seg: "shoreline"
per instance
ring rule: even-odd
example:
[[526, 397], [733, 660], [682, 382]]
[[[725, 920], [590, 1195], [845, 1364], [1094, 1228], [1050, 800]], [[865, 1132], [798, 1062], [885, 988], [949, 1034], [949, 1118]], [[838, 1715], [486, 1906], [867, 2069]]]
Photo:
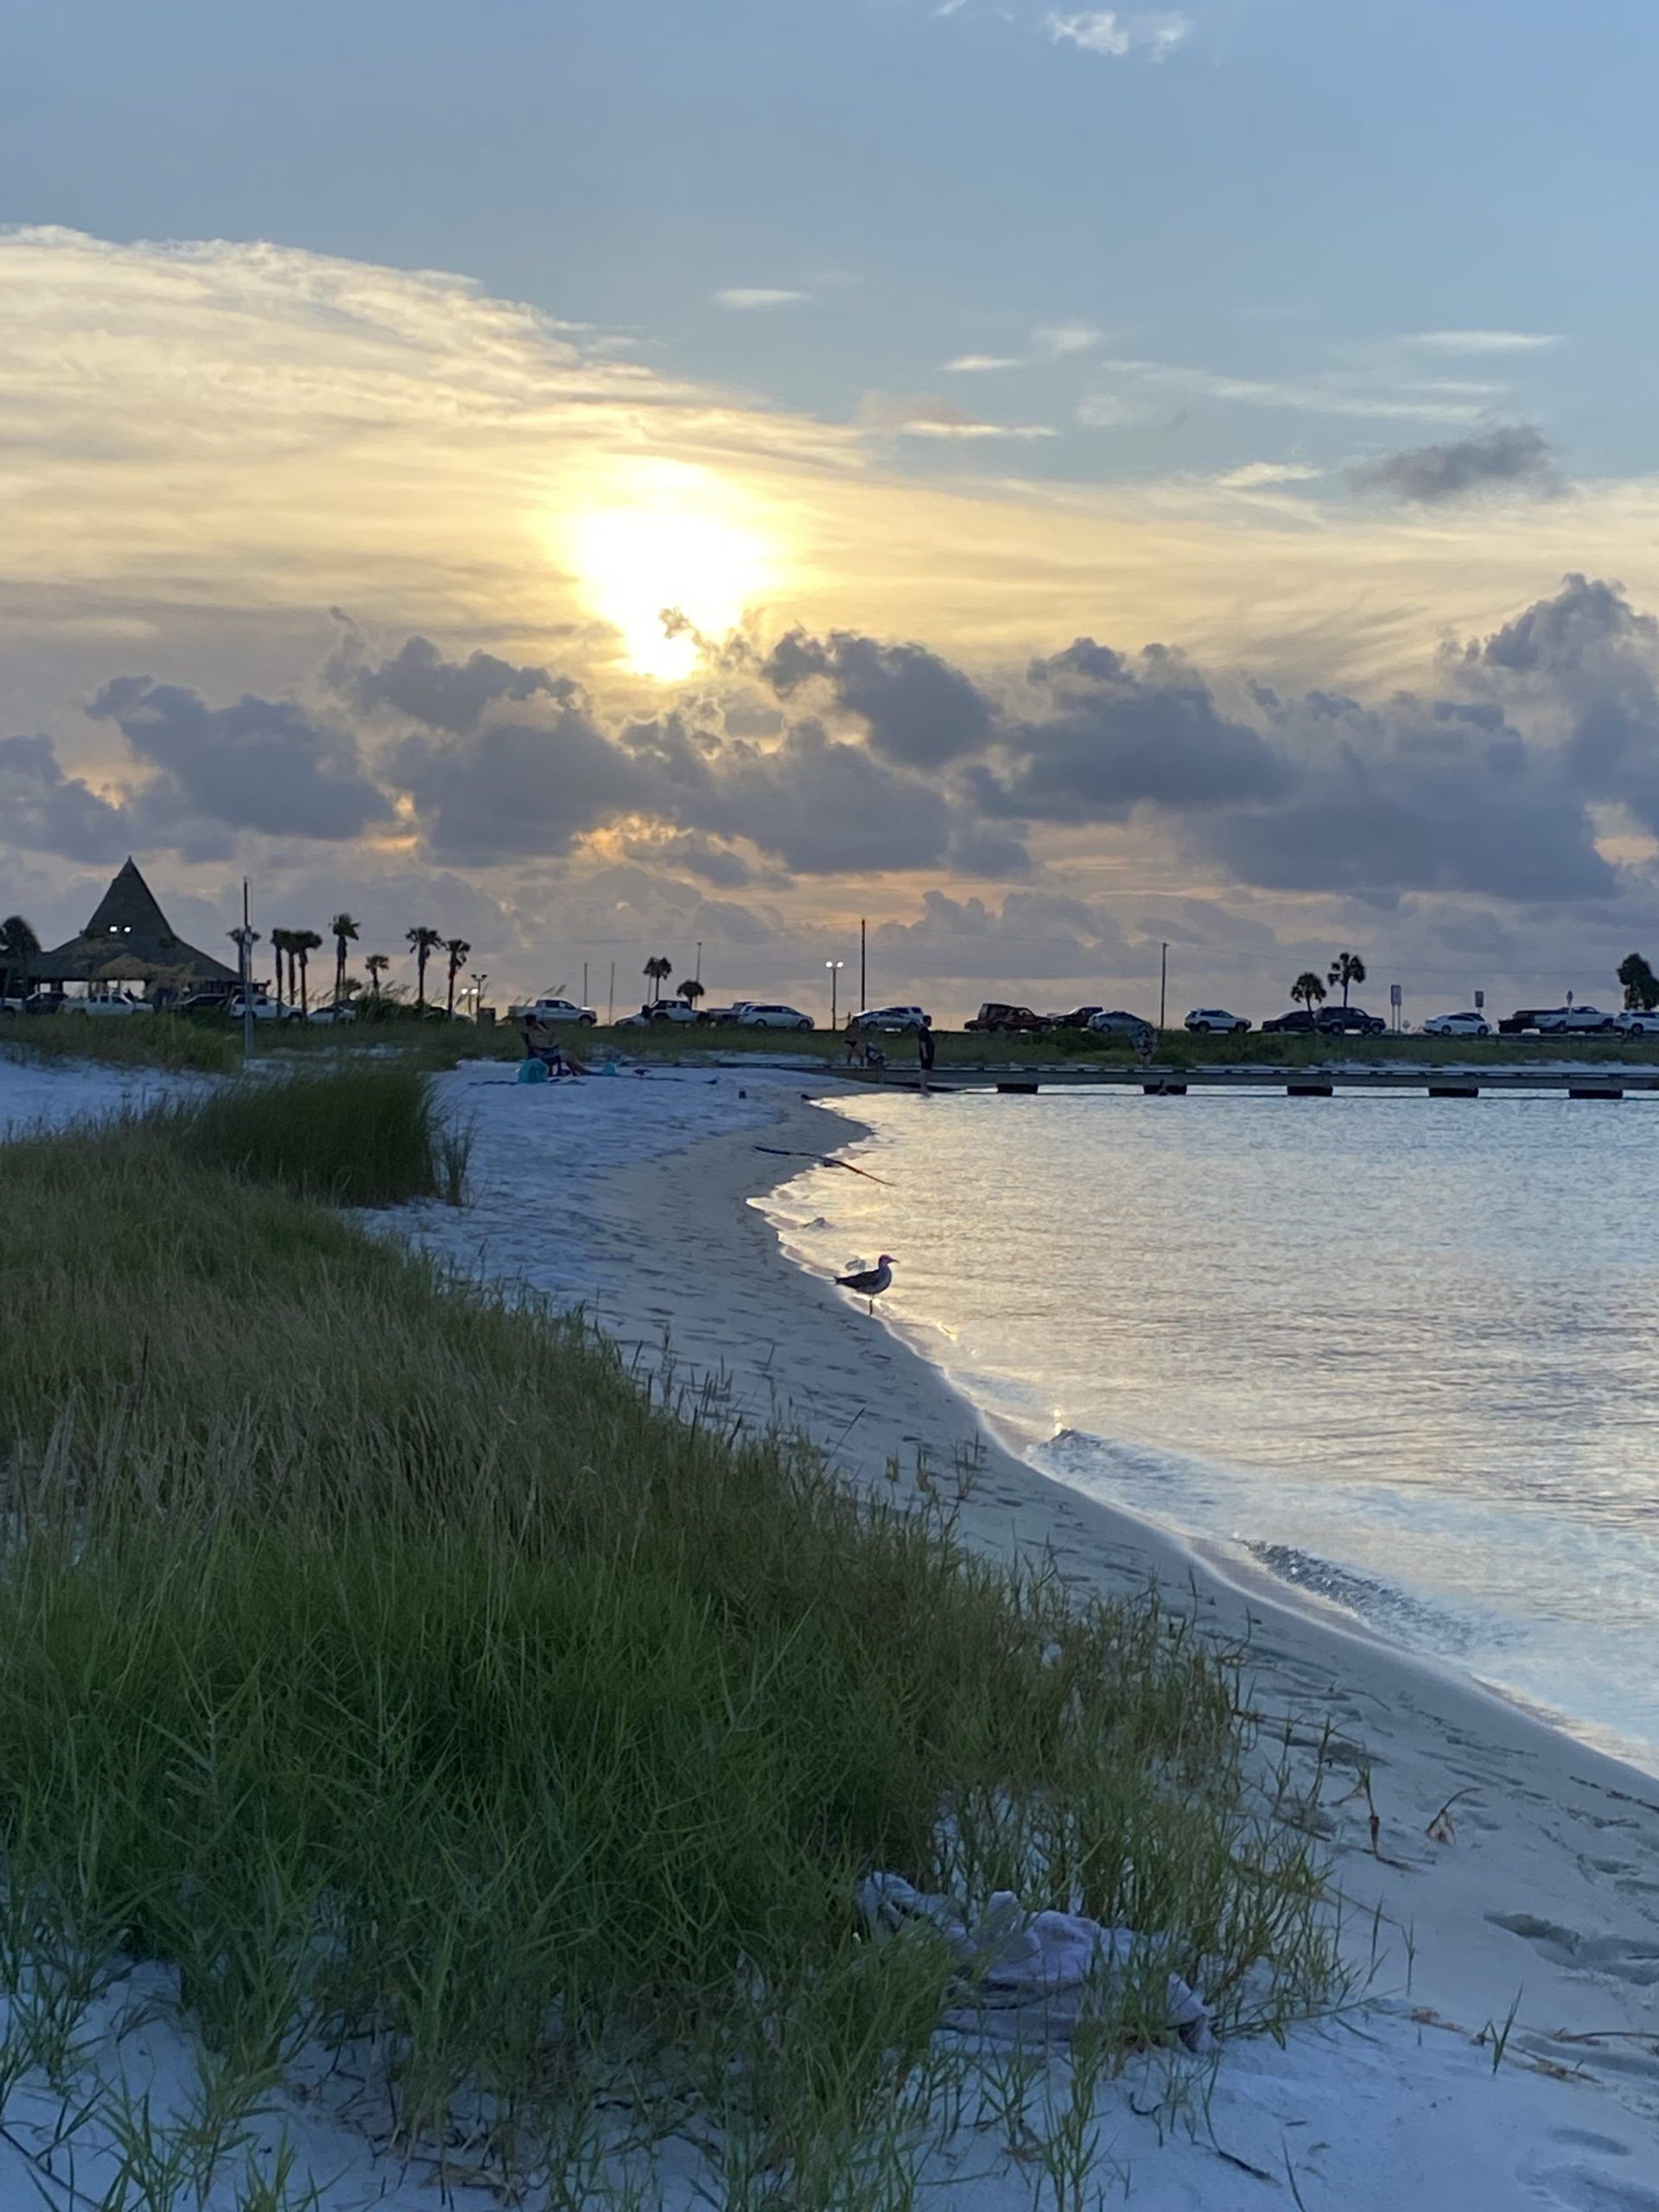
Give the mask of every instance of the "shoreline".
[[[714, 1418], [804, 1433], [852, 1484], [914, 1500], [919, 1464], [954, 1502], [958, 1467], [972, 1464], [956, 1529], [975, 1550], [1046, 1560], [1081, 1592], [1141, 1597], [1150, 1585], [1241, 1659], [1241, 1700], [1255, 1724], [1257, 1814], [1280, 1796], [1325, 1849], [1356, 1992], [1347, 2007], [1287, 2037], [1234, 2041], [1203, 2094], [1208, 2144], [1160, 2126], [1151, 2082], [1132, 2068], [1109, 2091], [1105, 2135], [1159, 2211], [1248, 2212], [1294, 2164], [1306, 2212], [1388, 2212], [1410, 2200], [1433, 2212], [1510, 2212], [1517, 2202], [1659, 2212], [1659, 2199], [1629, 2189], [1659, 2158], [1659, 1783], [1491, 1691], [1287, 1592], [1243, 1586], [1195, 1548], [1024, 1462], [919, 1349], [786, 1255], [764, 1202], [800, 1165], [777, 1152], [831, 1157], [855, 1134], [798, 1068], [686, 1069], [526, 1090], [483, 1065], [438, 1079], [440, 1096], [478, 1121], [470, 1205], [380, 1219], [461, 1267], [580, 1305], [649, 1386], [697, 1396]], [[1030, 2204], [1030, 2177], [1008, 2176], [950, 2201], [990, 2212]]]

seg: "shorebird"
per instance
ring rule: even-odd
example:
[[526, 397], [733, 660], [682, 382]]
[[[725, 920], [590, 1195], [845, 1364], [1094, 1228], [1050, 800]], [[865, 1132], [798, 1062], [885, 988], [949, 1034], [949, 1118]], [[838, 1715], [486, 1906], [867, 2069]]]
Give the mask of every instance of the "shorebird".
[[855, 1272], [836, 1279], [838, 1287], [847, 1287], [855, 1294], [867, 1297], [869, 1311], [873, 1315], [874, 1297], [882, 1294], [889, 1287], [893, 1278], [893, 1255], [880, 1254], [875, 1268]]

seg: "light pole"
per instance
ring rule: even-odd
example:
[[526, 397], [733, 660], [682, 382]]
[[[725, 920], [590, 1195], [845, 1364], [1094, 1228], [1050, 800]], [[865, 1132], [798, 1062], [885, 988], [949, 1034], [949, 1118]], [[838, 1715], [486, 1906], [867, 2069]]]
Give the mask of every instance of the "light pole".
[[1166, 1026], [1166, 996], [1167, 941], [1161, 943], [1160, 954], [1160, 989], [1159, 1031], [1161, 1037]]
[[478, 1020], [482, 1001], [483, 988], [487, 980], [487, 972], [474, 971], [470, 975], [474, 1022]]
[[827, 960], [824, 964], [830, 975], [831, 991], [831, 1012], [830, 1028], [833, 1033], [838, 1027], [838, 976], [844, 964], [841, 960]]

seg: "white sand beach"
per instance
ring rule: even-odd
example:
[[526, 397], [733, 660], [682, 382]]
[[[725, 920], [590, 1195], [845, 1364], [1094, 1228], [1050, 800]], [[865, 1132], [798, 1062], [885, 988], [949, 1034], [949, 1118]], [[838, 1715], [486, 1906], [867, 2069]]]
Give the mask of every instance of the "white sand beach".
[[[846, 1122], [810, 1104], [798, 1071], [667, 1069], [555, 1086], [518, 1086], [503, 1065], [474, 1064], [439, 1080], [444, 1104], [475, 1127], [469, 1204], [381, 1217], [381, 1224], [482, 1272], [580, 1303], [651, 1370], [711, 1392], [734, 1419], [794, 1423], [819, 1440], [851, 1481], [915, 1487], [918, 1466], [948, 1478], [960, 1453], [976, 1463], [961, 1529], [987, 1551], [1046, 1550], [1083, 1589], [1160, 1586], [1223, 1638], [1249, 1641], [1249, 1701], [1262, 1720], [1264, 1755], [1285, 1745], [1304, 1772], [1323, 1733], [1338, 1772], [1314, 1819], [1332, 1853], [1357, 1989], [1336, 2017], [1185, 2063], [1192, 2094], [1173, 2111], [1163, 2101], [1161, 2066], [1133, 2066], [1099, 2096], [1097, 2198], [1170, 2212], [1243, 2212], [1277, 2203], [1313, 2212], [1504, 2212], [1526, 2205], [1594, 2212], [1659, 2211], [1659, 1783], [1587, 1750], [1496, 1698], [1264, 1587], [1243, 1587], [1134, 1519], [1108, 1510], [1026, 1466], [881, 1319], [791, 1263], [753, 1200], [795, 1165], [758, 1145], [817, 1154], [846, 1141]], [[320, 2210], [496, 2203], [493, 2192], [396, 2164], [377, 2153], [368, 2094], [338, 2079], [316, 2093], [276, 2095], [260, 2142], [287, 2135]], [[86, 2074], [154, 2097], [157, 2118], [188, 2107], [200, 2054], [162, 1969], [145, 1967], [99, 2002]], [[1050, 2202], [1031, 2163], [970, 2125], [931, 2155], [919, 2200], [976, 2212], [1013, 2212]], [[89, 2154], [73, 2194], [42, 2192], [39, 2160], [63, 2098], [33, 2080], [15, 2089], [0, 2142], [0, 2203], [98, 2202], [99, 2161]], [[95, 1108], [86, 1079], [0, 1063], [0, 1128]], [[656, 2202], [690, 2208], [707, 2176], [691, 2158], [659, 2173]]]

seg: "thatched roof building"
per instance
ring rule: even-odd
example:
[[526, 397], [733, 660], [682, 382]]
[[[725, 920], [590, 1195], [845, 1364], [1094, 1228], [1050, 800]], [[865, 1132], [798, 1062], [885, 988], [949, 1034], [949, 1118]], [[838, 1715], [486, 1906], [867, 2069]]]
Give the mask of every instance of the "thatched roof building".
[[37, 982], [137, 982], [183, 992], [235, 984], [236, 969], [182, 942], [172, 931], [156, 899], [132, 859], [129, 856], [79, 936], [54, 949], [37, 955], [29, 963], [31, 977]]

